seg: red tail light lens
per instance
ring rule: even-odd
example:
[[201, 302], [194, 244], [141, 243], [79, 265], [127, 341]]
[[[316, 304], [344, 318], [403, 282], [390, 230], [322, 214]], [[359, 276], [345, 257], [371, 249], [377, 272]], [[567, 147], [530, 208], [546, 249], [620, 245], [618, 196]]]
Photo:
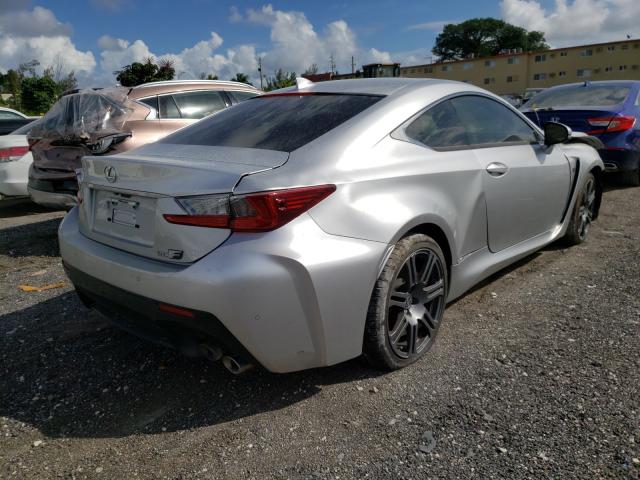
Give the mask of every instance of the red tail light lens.
[[178, 199], [179, 203], [188, 211], [189, 215], [163, 215], [169, 223], [215, 228], [227, 228], [237, 232], [262, 232], [276, 229], [284, 225], [311, 208], [336, 190], [335, 185], [321, 185], [279, 190], [238, 196], [218, 195]]
[[15, 146], [13, 147], [4, 148], [0, 149], [0, 162], [8, 162], [17, 160], [29, 152], [29, 146]]
[[617, 115], [615, 116], [601, 117], [588, 119], [587, 122], [593, 127], [597, 127], [587, 133], [591, 134], [596, 134], [618, 132], [629, 130], [635, 126], [636, 118], [632, 116], [627, 116]]

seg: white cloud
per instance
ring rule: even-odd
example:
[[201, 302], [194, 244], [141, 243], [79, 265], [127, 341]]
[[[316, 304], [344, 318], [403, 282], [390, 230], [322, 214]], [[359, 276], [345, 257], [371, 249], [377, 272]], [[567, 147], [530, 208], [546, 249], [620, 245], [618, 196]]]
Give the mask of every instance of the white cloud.
[[31, 10], [25, 10], [26, 2], [17, 2], [8, 10], [2, 10], [0, 17], [0, 71], [16, 68], [20, 63], [36, 60], [40, 62], [40, 70], [52, 65], [62, 59], [66, 71], [74, 70], [82, 76], [92, 72], [96, 64], [92, 51], [81, 52], [70, 39], [71, 29], [70, 25], [59, 22], [50, 10], [40, 7], [36, 7]]
[[553, 9], [545, 9], [541, 2], [536, 0], [501, 0], [501, 12], [504, 20], [531, 30], [543, 31], [548, 43], [555, 47], [624, 39], [628, 33], [636, 38], [640, 33], [638, 21], [640, 17], [640, 1], [636, 0], [556, 0]]

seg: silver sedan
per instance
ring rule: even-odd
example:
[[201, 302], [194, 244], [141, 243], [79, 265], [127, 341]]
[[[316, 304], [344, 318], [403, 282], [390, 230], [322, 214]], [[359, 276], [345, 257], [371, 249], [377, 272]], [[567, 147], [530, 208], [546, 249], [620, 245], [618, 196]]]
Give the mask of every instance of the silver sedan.
[[323, 82], [263, 95], [211, 116], [160, 141], [122, 155], [83, 158], [80, 204], [67, 215], [58, 230], [63, 261], [81, 299], [125, 329], [188, 353], [220, 360], [235, 374], [257, 363], [274, 372], [286, 372], [335, 364], [364, 354], [375, 366], [391, 369], [406, 366], [424, 355], [434, 343], [447, 304], [492, 273], [558, 239], [573, 245], [584, 241], [600, 204], [603, 165], [589, 138], [560, 124], [548, 124], [543, 132], [502, 99], [472, 85], [455, 82], [396, 78]]

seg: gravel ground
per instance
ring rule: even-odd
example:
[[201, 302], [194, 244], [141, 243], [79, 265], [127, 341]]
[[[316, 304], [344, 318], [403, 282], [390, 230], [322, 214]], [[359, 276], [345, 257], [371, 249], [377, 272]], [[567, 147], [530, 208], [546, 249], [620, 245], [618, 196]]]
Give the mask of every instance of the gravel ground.
[[356, 360], [334, 367], [280, 376], [257, 370], [235, 378], [219, 365], [188, 358], [144, 342], [108, 326], [99, 315], [83, 308], [67, 282], [63, 288], [31, 293], [19, 291], [18, 284], [43, 285], [65, 281], [56, 244], [56, 229], [62, 214], [46, 212], [26, 203], [9, 203], [0, 209], [0, 478], [210, 478], [214, 479], [391, 478], [640, 478], [640, 286], [640, 189], [609, 188], [604, 197], [602, 214], [585, 245], [566, 250], [554, 245], [498, 274], [448, 308], [438, 341], [426, 359], [411, 367], [394, 373], [378, 373]]

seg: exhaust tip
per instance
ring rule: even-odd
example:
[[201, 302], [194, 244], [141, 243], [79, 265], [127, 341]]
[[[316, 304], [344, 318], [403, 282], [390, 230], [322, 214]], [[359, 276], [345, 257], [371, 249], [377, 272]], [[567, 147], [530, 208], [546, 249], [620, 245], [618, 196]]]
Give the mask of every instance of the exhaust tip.
[[220, 347], [206, 344], [200, 344], [200, 350], [202, 355], [209, 360], [215, 362], [221, 359], [223, 355], [222, 351]]
[[241, 359], [239, 359], [229, 356], [225, 356], [222, 358], [222, 362], [225, 368], [234, 375], [238, 375], [245, 372], [253, 367], [254, 365]]

